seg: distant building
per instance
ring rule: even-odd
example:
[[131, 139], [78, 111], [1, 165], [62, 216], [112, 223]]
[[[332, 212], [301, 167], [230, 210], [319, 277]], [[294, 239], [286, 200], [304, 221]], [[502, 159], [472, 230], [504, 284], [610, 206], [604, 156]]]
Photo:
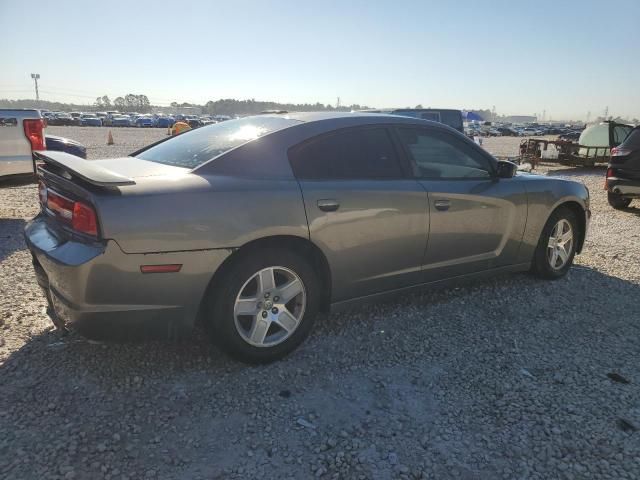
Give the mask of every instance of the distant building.
[[508, 116], [504, 118], [504, 121], [512, 123], [533, 123], [537, 122], [537, 117], [535, 116], [515, 115], [511, 115], [513, 116]]

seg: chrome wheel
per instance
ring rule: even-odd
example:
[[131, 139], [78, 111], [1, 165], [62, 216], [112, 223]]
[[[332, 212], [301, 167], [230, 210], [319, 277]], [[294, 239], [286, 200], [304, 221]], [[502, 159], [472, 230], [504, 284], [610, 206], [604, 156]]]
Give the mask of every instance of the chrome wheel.
[[572, 252], [574, 239], [573, 230], [569, 221], [565, 219], [561, 219], [556, 224], [553, 229], [548, 242], [547, 254], [547, 258], [551, 267], [556, 270], [562, 269], [568, 262]]
[[245, 342], [257, 347], [270, 347], [278, 344], [289, 338], [298, 327], [304, 315], [306, 304], [306, 294], [303, 282], [297, 274], [291, 270], [284, 267], [275, 266], [260, 270], [245, 282], [236, 298], [234, 306], [234, 318], [236, 329]]

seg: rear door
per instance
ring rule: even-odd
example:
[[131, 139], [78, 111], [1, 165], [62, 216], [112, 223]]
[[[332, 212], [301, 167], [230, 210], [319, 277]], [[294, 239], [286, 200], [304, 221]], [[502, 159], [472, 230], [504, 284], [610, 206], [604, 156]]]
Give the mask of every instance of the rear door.
[[515, 262], [526, 223], [527, 206], [526, 195], [523, 184], [515, 179], [499, 179], [494, 175], [495, 164], [491, 157], [479, 148], [455, 134], [439, 129], [427, 127], [398, 127], [396, 131], [410, 161], [415, 177], [428, 193], [430, 209], [430, 229], [428, 245], [423, 262], [425, 281], [439, 280], [507, 265]]
[[291, 149], [289, 155], [292, 167], [301, 187], [306, 210], [311, 240], [321, 248], [329, 262], [332, 274], [333, 302], [339, 301], [418, 283], [421, 278], [421, 264], [426, 245], [428, 232], [428, 197], [420, 183], [408, 176], [408, 171], [402, 167], [397, 148], [387, 127], [369, 127], [344, 129], [317, 137]]

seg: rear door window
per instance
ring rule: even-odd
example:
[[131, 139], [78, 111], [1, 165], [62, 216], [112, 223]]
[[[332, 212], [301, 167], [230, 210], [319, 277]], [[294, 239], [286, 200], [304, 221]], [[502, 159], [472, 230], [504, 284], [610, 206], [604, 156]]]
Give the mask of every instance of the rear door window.
[[386, 179], [403, 177], [398, 157], [388, 131], [383, 126], [374, 128], [350, 129], [331, 134], [309, 141], [290, 150], [289, 157], [295, 176], [301, 179]]

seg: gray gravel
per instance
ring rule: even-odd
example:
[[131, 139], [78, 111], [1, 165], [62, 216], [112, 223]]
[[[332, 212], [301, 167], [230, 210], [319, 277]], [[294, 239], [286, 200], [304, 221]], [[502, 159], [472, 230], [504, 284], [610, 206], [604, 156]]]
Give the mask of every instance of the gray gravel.
[[[36, 188], [31, 185], [0, 188], [0, 479], [280, 479], [287, 478], [576, 479], [640, 477], [640, 341], [640, 207], [620, 213], [609, 208], [602, 187], [603, 169], [543, 168], [548, 175], [569, 177], [587, 183], [592, 195], [593, 222], [585, 250], [565, 279], [550, 283], [522, 275], [506, 276], [456, 289], [439, 289], [319, 319], [314, 335], [287, 359], [269, 366], [249, 367], [226, 358], [199, 334], [182, 343], [94, 344], [73, 335], [60, 339], [50, 326], [21, 235], [24, 221], [36, 213]], [[113, 129], [126, 146], [106, 147], [106, 129], [58, 128], [54, 130], [88, 144], [91, 156], [124, 154], [163, 135], [158, 130]], [[487, 139], [484, 147], [493, 152], [515, 153], [517, 139]]]

